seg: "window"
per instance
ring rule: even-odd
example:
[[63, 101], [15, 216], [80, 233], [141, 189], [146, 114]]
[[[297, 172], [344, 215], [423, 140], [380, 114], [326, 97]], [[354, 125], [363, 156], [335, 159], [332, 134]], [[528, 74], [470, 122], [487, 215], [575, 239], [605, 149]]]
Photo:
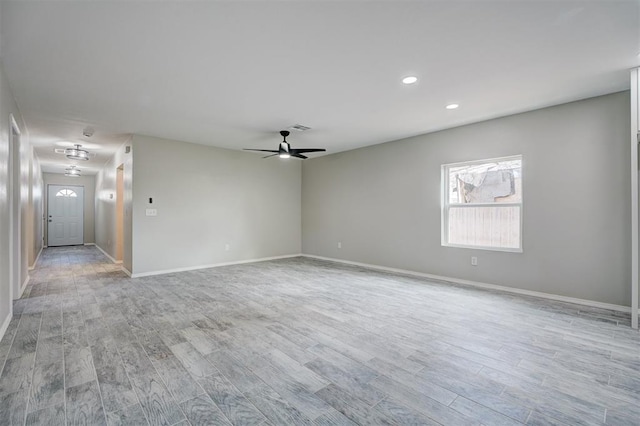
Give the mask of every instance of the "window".
[[443, 193], [442, 214], [442, 245], [505, 251], [522, 252], [522, 156], [509, 157], [443, 165], [442, 170]]
[[56, 197], [77, 197], [77, 196], [76, 192], [70, 189], [62, 189], [56, 193]]

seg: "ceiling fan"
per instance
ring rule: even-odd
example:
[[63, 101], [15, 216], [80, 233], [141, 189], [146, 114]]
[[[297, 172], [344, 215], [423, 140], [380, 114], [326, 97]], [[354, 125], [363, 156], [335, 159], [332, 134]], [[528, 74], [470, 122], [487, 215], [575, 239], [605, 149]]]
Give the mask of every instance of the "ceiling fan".
[[279, 134], [283, 137], [283, 141], [279, 144], [279, 148], [276, 150], [250, 149], [243, 149], [245, 150], [263, 152], [268, 152], [273, 153], [262, 158], [267, 158], [278, 155], [279, 157], [284, 159], [292, 157], [303, 159], [307, 159], [308, 157], [302, 154], [306, 153], [315, 152], [323, 152], [327, 149], [309, 148], [297, 149], [291, 148], [289, 143], [286, 141], [286, 137], [290, 136], [290, 132], [286, 130], [282, 130]]

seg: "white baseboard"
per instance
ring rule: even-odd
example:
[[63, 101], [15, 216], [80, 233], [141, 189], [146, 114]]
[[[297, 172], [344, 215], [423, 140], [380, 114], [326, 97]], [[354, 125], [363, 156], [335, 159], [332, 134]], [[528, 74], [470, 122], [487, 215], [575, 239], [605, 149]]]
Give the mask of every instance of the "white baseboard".
[[97, 244], [90, 243], [84, 245], [93, 245], [99, 250], [108, 258], [114, 263], [122, 263], [117, 261], [115, 261], [117, 260], [110, 255], [98, 245]]
[[236, 261], [205, 265], [201, 265], [190, 267], [179, 268], [148, 272], [131, 274], [131, 278], [136, 278], [180, 272], [190, 271], [194, 270], [214, 268], [218, 267], [258, 262], [281, 259], [303, 256], [300, 254], [289, 254], [291, 255], [286, 255], [252, 259]]
[[30, 280], [30, 277], [27, 273], [27, 276], [25, 280], [22, 284], [20, 289], [20, 293], [18, 298], [17, 299], [21, 298]]
[[44, 248], [44, 246], [43, 246], [38, 253], [35, 260], [34, 259], [33, 265], [29, 266], [28, 269], [29, 271], [34, 270], [41, 255]]
[[[10, 322], [12, 318], [12, 311], [11, 309], [9, 313], [7, 316], [0, 327], [0, 339], [1, 341], [5, 334]], [[2, 367], [1, 363], [0, 367]]]
[[[89, 246], [94, 246], [99, 250], [108, 258], [115, 264], [119, 264], [122, 265], [123, 261], [121, 260], [117, 260], [110, 255], [98, 245], [94, 243], [87, 243], [84, 245]], [[121, 268], [123, 272], [125, 272], [130, 278], [131, 276], [131, 272], [127, 270], [123, 265]]]
[[401, 269], [356, 262], [333, 258], [306, 254], [300, 256], [351, 265], [400, 274], [420, 277], [481, 288], [501, 291], [516, 294], [536, 297], [546, 299], [605, 309], [627, 313], [631, 313], [631, 308], [626, 306], [564, 296], [504, 286], [437, 275]]

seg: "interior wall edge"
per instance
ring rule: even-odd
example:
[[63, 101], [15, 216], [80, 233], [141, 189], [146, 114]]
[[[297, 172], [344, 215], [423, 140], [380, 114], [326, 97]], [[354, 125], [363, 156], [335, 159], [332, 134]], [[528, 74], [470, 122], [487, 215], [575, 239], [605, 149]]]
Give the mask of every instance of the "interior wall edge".
[[638, 168], [638, 145], [640, 142], [640, 116], [639, 112], [640, 102], [640, 68], [633, 68], [630, 73], [630, 102], [631, 122], [630, 137], [631, 183], [631, 258], [631, 290], [632, 328], [638, 329], [638, 324], [637, 315], [639, 312], [638, 308], [640, 300], [638, 288], [639, 284], [639, 241], [638, 190], [638, 181], [639, 177]]
[[437, 280], [452, 284], [457, 284], [479, 288], [501, 291], [507, 293], [529, 296], [544, 299], [564, 302], [627, 313], [631, 313], [631, 307], [602, 302], [559, 295], [505, 286], [494, 284], [442, 276], [426, 273], [383, 266], [351, 261], [340, 259], [308, 254], [303, 254], [300, 256], [321, 260], [338, 263], [362, 267], [376, 270], [412, 276]]

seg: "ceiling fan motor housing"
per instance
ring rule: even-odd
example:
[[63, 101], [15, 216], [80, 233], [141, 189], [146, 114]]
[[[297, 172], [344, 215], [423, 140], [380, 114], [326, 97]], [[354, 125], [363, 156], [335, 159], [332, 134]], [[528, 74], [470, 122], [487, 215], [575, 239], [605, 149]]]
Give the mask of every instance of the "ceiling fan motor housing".
[[290, 152], [290, 147], [288, 142], [284, 141], [280, 143], [279, 148], [279, 153], [282, 154], [289, 154]]

